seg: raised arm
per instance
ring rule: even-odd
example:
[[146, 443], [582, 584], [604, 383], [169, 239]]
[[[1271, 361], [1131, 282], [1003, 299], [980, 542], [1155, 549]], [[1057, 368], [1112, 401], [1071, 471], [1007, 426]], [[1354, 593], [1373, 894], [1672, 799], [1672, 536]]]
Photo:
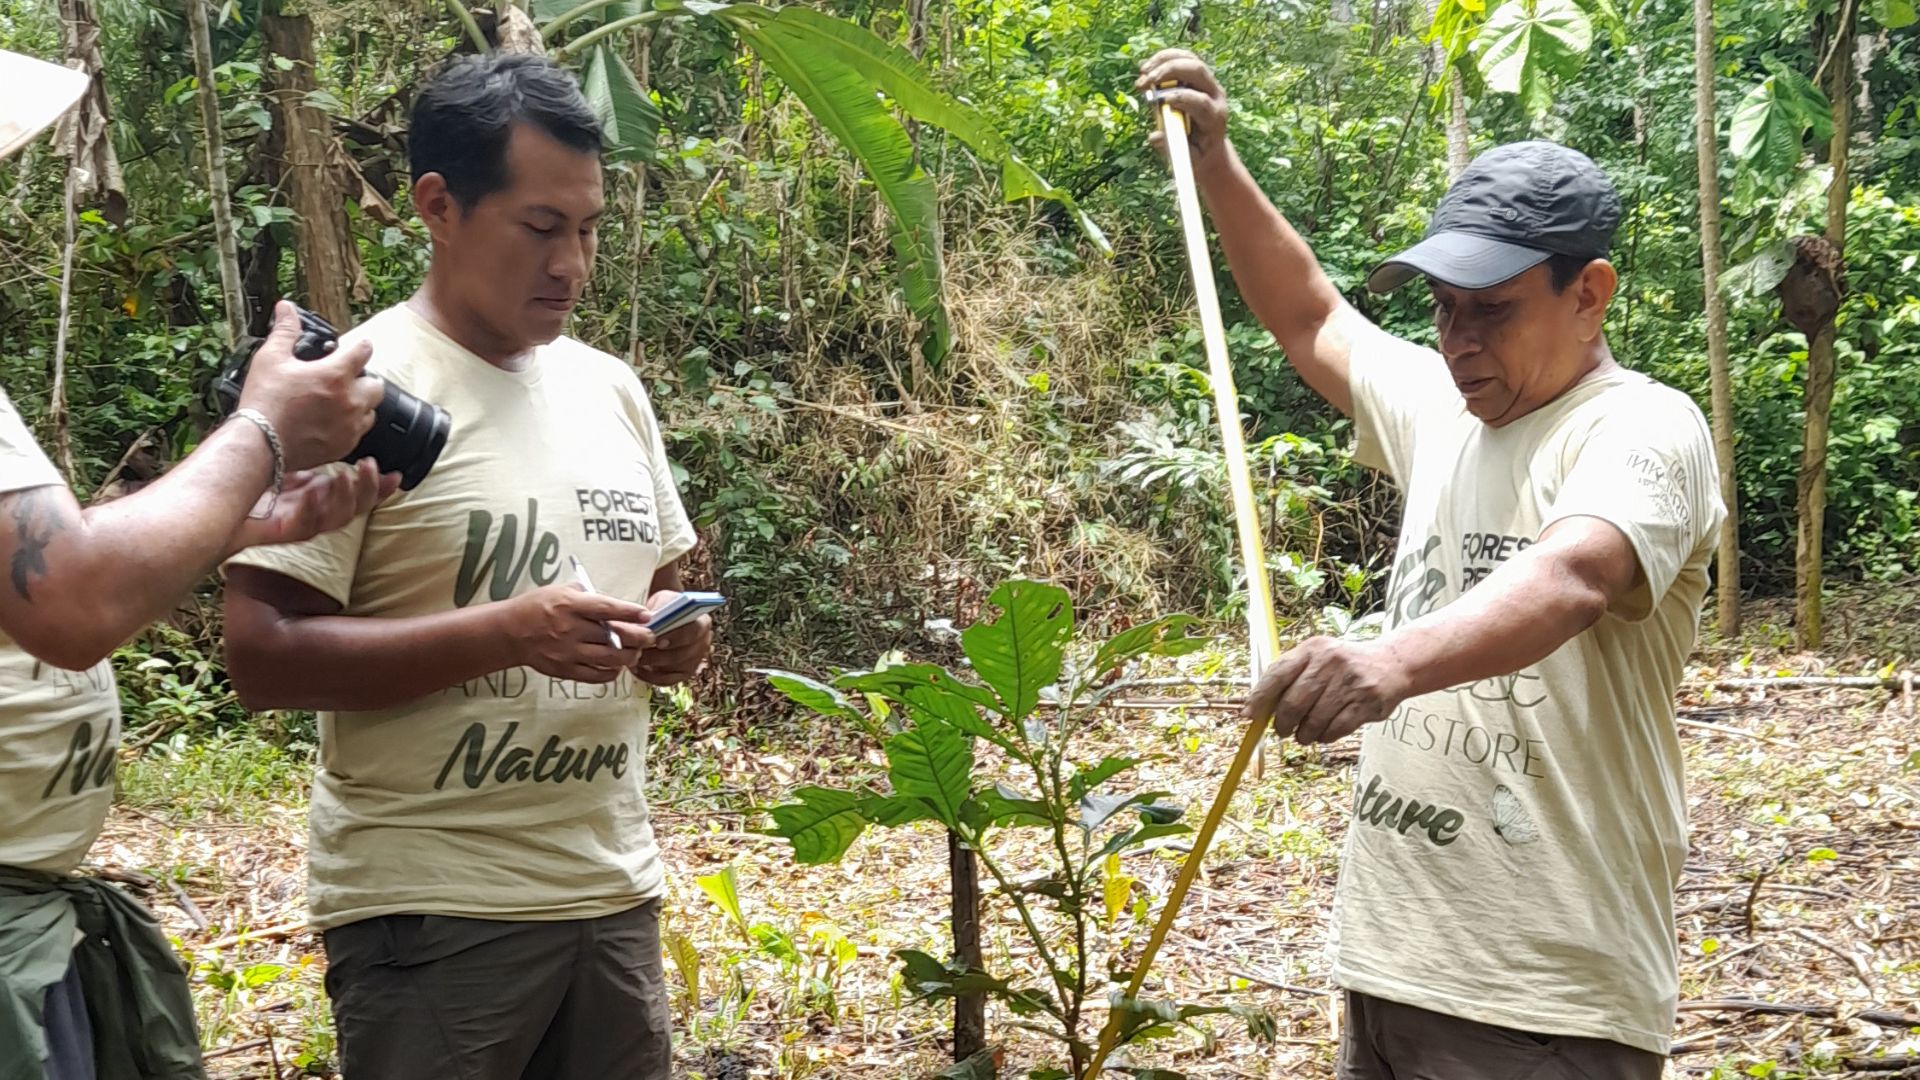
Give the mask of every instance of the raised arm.
[[[1228, 106], [1224, 91], [1204, 61], [1187, 50], [1160, 51], [1144, 63], [1135, 89], [1156, 91], [1159, 99], [1187, 115], [1197, 188], [1210, 214], [1236, 284], [1248, 306], [1273, 335], [1302, 379], [1339, 411], [1351, 416], [1353, 408], [1348, 379], [1351, 345], [1337, 317], [1347, 305], [1305, 242], [1262, 192], [1226, 137]], [[1149, 142], [1162, 147], [1165, 134], [1156, 129]]]

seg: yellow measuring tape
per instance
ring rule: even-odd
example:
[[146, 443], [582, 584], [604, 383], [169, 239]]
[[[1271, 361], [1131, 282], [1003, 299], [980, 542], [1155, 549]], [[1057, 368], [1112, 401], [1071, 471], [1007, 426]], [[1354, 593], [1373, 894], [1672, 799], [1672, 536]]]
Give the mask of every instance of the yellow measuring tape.
[[[1174, 178], [1228, 471], [1248, 595], [1249, 639], [1254, 680], [1279, 656], [1279, 637], [1264, 556], [1262, 533], [1247, 460], [1237, 392], [1232, 375], [1188, 141], [1185, 117], [1171, 106], [1161, 105], [1159, 114]], [[1134, 972], [1126, 996], [1137, 1000], [1152, 964], [1182, 906], [1217, 829], [1247, 769], [1259, 753], [1271, 717], [1261, 717], [1250, 722], [1229, 769], [1186, 858]], [[1109, 1012], [1087, 1079], [1097, 1078], [1112, 1048], [1123, 1013], [1117, 1009]]]

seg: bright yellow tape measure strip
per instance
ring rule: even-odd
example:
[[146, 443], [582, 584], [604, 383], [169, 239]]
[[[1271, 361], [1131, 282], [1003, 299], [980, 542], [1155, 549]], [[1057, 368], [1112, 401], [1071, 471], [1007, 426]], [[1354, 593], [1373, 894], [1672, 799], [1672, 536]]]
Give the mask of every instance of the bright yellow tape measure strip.
[[[1184, 117], [1172, 107], [1161, 105], [1160, 116], [1177, 193], [1229, 475], [1243, 565], [1248, 587], [1248, 612], [1252, 669], [1255, 679], [1279, 654], [1279, 637], [1264, 556], [1262, 534], [1247, 461], [1239, 402], [1229, 361]], [[1258, 753], [1270, 718], [1257, 718], [1249, 724], [1229, 769], [1186, 858], [1134, 972], [1126, 997], [1137, 999], [1152, 964], [1182, 906], [1214, 836], [1247, 769]], [[1123, 1012], [1110, 1012], [1087, 1078], [1097, 1078], [1110, 1052]]]

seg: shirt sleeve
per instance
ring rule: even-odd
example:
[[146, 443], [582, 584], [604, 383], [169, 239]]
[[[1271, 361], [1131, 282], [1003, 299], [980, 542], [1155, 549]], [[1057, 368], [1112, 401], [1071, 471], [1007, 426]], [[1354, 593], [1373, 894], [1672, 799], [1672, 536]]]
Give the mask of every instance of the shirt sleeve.
[[1695, 404], [1678, 392], [1661, 387], [1629, 408], [1614, 408], [1598, 419], [1574, 457], [1542, 526], [1577, 516], [1594, 517], [1614, 525], [1628, 539], [1645, 580], [1614, 606], [1611, 613], [1631, 621], [1645, 618], [1657, 608], [1678, 576], [1720, 526], [1725, 512], [1717, 487], [1717, 466], [1705, 419]]
[[65, 481], [32, 435], [24, 420], [4, 392], [0, 392], [0, 494], [47, 486], [65, 486]]
[[248, 566], [281, 574], [314, 588], [340, 604], [343, 610], [349, 608], [360, 555], [371, 514], [358, 516], [341, 528], [298, 543], [250, 548], [228, 560], [223, 569], [239, 566]]
[[1356, 434], [1355, 461], [1388, 474], [1402, 489], [1406, 487], [1414, 458], [1415, 442], [1423, 416], [1436, 406], [1458, 401], [1458, 395], [1446, 373], [1445, 363], [1437, 352], [1387, 333], [1353, 309], [1345, 307], [1337, 318], [1349, 344], [1349, 389], [1353, 402]]
[[672, 463], [666, 451], [660, 427], [645, 390], [637, 375], [633, 375], [628, 388], [630, 405], [635, 411], [634, 421], [647, 442], [655, 508], [659, 526], [661, 551], [658, 565], [663, 567], [687, 554], [697, 545], [697, 535], [689, 518], [675, 481]]

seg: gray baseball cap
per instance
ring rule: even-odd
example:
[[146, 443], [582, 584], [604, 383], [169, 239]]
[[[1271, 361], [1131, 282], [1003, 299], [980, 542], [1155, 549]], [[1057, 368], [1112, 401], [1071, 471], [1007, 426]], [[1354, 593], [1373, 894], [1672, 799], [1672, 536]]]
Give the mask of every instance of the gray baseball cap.
[[1366, 282], [1374, 293], [1388, 293], [1420, 275], [1460, 289], [1482, 289], [1498, 285], [1559, 254], [1595, 259], [1606, 257], [1623, 210], [1610, 180], [1588, 156], [1551, 142], [1531, 141], [1501, 145], [1478, 156], [1451, 186], [1433, 214], [1423, 241], [1375, 267]]

